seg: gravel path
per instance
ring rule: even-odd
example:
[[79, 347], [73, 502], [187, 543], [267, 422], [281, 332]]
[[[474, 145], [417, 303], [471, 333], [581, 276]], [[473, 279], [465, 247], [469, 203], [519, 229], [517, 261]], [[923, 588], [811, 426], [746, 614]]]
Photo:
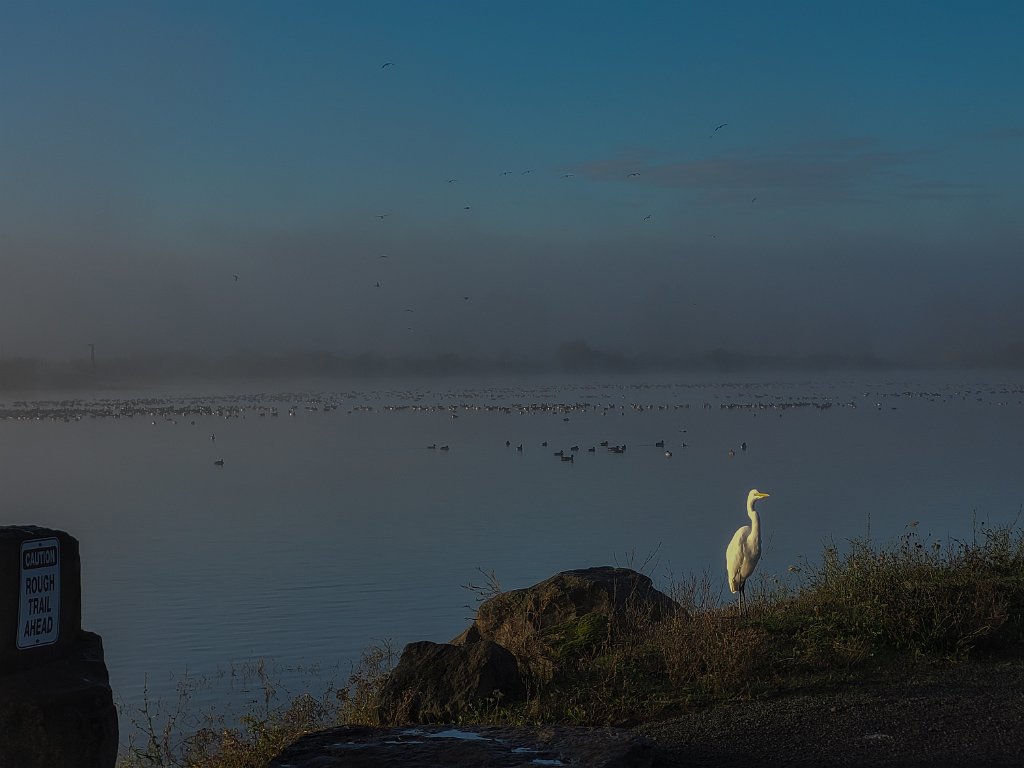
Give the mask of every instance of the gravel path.
[[804, 692], [763, 701], [741, 702], [720, 706], [681, 718], [642, 726], [637, 730], [657, 742], [656, 768], [715, 766], [719, 768], [762, 766], [907, 766], [1024, 766], [1024, 660], [994, 664], [969, 664], [937, 670], [917, 670], [882, 681], [856, 684], [814, 693]]

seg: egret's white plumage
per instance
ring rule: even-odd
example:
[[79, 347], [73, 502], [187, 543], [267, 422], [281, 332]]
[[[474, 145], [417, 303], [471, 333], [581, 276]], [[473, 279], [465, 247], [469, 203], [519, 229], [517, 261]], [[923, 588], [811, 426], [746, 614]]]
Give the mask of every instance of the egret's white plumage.
[[726, 560], [729, 588], [732, 593], [739, 593], [741, 602], [744, 602], [744, 591], [745, 583], [755, 568], [760, 556], [760, 543], [761, 539], [759, 515], [755, 509], [755, 502], [770, 495], [752, 488], [747, 497], [747, 513], [751, 521], [750, 525], [740, 527], [735, 533], [726, 550]]

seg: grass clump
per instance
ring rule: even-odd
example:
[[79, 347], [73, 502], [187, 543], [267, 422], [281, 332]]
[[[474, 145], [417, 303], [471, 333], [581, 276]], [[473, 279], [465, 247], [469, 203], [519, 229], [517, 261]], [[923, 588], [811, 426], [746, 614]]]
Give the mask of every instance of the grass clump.
[[262, 661], [231, 670], [230, 674], [251, 696], [246, 712], [236, 716], [211, 708], [195, 711], [195, 702], [199, 694], [216, 681], [186, 678], [179, 682], [177, 699], [171, 708], [150, 700], [147, 692], [139, 710], [130, 718], [134, 731], [117, 762], [118, 768], [262, 768], [287, 746], [303, 735], [340, 724], [376, 724], [376, 703], [379, 690], [396, 659], [389, 641], [383, 641], [365, 651], [344, 685], [318, 678], [319, 695], [305, 691], [292, 697], [275, 682], [276, 673]]
[[962, 659], [981, 653], [1017, 652], [1020, 648], [1024, 626], [1024, 537], [1006, 528], [982, 532], [980, 541], [943, 543], [921, 539], [912, 528], [893, 549], [878, 548], [865, 540], [854, 540], [845, 555], [828, 546], [820, 567], [808, 568], [803, 589], [777, 618], [779, 629], [791, 629], [807, 654], [842, 651], [850, 662], [863, 653]]

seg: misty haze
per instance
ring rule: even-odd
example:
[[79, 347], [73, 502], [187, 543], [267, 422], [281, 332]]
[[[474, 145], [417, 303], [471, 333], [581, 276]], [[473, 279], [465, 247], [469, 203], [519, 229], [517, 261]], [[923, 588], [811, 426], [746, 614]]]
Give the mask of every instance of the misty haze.
[[[719, 350], [742, 359], [884, 361], [899, 365], [1021, 365], [1021, 167], [1024, 156], [1022, 107], [1001, 97], [1017, 85], [988, 24], [979, 46], [955, 14], [930, 24], [955, 24], [964, 47], [910, 54], [895, 28], [916, 39], [921, 20], [908, 13], [874, 47], [861, 72], [864, 44], [848, 31], [846, 16], [794, 19], [757, 44], [721, 47], [722, 31], [736, 23], [710, 13], [695, 24], [679, 9], [628, 22], [626, 35], [599, 12], [580, 20], [563, 8], [541, 26], [503, 18], [498, 36], [484, 32], [490, 22], [444, 10], [446, 37], [424, 45], [414, 32], [436, 12], [405, 6], [407, 25], [389, 26], [384, 11], [361, 10], [356, 24], [338, 7], [318, 21], [271, 7], [251, 11], [240, 28], [228, 14], [208, 10], [199, 24], [172, 23], [181, 10], [93, 14], [69, 6], [55, 27], [27, 8], [6, 11], [8, 29], [19, 29], [0, 54], [8, 72], [5, 135], [9, 151], [0, 188], [0, 344], [3, 359], [84, 360], [92, 343], [102, 359], [280, 358], [297, 353], [398, 361], [453, 356], [466, 361], [552, 363], [562, 345], [578, 341], [629, 366], [673, 368]], [[266, 47], [280, 33], [307, 55]], [[372, 46], [359, 29], [383, 27]], [[886, 83], [878, 93], [861, 83]]]

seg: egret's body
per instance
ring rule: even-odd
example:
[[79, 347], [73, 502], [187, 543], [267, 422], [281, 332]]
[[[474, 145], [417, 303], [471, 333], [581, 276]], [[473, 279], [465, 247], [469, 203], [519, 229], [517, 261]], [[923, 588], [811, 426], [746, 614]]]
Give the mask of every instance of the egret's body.
[[747, 514], [751, 521], [750, 525], [740, 527], [735, 533], [726, 550], [726, 560], [729, 588], [732, 593], [739, 593], [740, 604], [745, 604], [745, 583], [754, 570], [760, 557], [760, 548], [761, 536], [759, 515], [755, 508], [756, 500], [770, 496], [753, 488], [748, 495], [747, 504]]

